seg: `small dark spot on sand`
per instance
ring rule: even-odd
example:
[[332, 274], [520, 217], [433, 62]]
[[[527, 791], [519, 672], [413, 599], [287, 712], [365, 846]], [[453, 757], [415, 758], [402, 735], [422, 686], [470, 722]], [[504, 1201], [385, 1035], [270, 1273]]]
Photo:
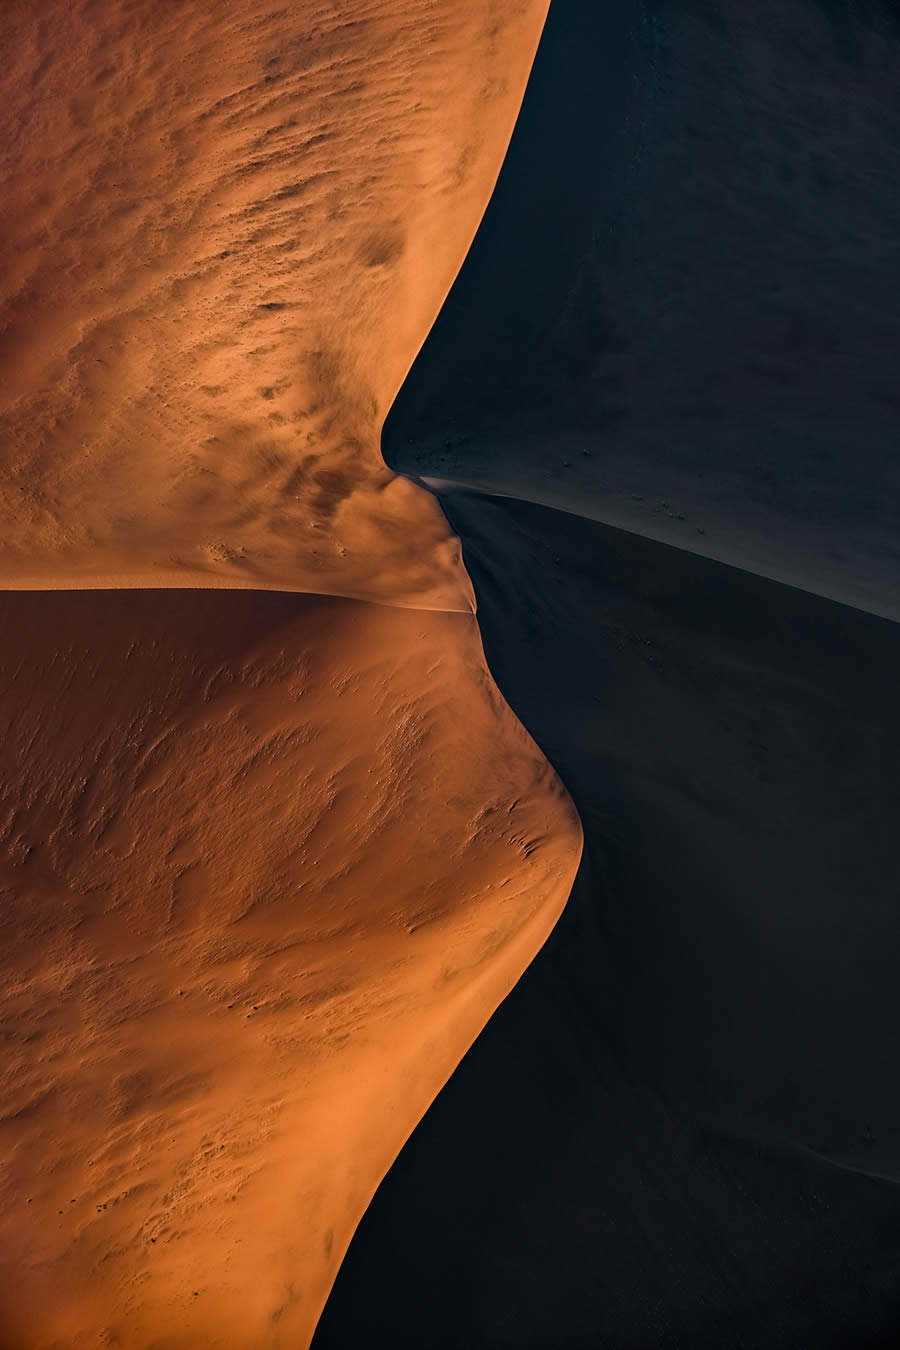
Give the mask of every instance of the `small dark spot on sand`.
[[371, 268], [389, 265], [396, 262], [402, 255], [405, 249], [405, 232], [398, 226], [391, 226], [372, 233], [363, 241], [357, 256], [364, 266]]
[[284, 302], [263, 302], [257, 306], [257, 308], [269, 311], [278, 311], [283, 310], [286, 306]]

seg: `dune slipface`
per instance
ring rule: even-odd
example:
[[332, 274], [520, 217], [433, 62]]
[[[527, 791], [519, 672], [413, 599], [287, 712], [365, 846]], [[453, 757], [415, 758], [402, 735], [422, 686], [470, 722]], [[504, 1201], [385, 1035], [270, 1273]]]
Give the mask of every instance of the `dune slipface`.
[[465, 544], [487, 657], [500, 688], [567, 783], [585, 830], [584, 857], [571, 897], [549, 941], [470, 1050], [388, 1175], [359, 1226], [316, 1333], [315, 1350], [477, 1346], [482, 1350], [584, 1346], [766, 1350], [892, 1350], [900, 1327], [900, 1160], [896, 1063], [900, 1009], [896, 823], [900, 809], [900, 626], [672, 547], [541, 506], [458, 493], [442, 499]]
[[226, 6], [60, 2], [3, 7], [0, 103], [4, 111], [0, 433], [0, 710], [0, 827], [4, 982], [0, 1199], [0, 1340], [12, 1350], [109, 1344], [244, 1347], [306, 1344], [353, 1228], [392, 1158], [474, 1037], [543, 942], [565, 901], [581, 852], [580, 826], [562, 785], [499, 695], [486, 668], [460, 549], [433, 495], [386, 469], [379, 448], [381, 422], [466, 250], [501, 163], [547, 3], [304, 4], [274, 13], [257, 0]]
[[605, 4], [552, 6], [508, 155], [477, 239], [386, 429], [387, 460], [407, 470], [561, 508], [895, 619], [900, 618], [900, 480], [896, 450], [900, 412], [894, 364], [900, 339], [897, 178], [900, 173], [900, 104], [897, 75], [900, 12], [885, 0], [766, 0], [749, 8], [739, 0], [609, 0]]

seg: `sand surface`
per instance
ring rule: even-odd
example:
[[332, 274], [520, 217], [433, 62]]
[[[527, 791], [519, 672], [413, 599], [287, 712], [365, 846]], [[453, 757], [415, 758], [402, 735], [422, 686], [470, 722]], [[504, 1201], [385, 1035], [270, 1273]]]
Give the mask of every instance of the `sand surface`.
[[601, 1346], [638, 1350], [891, 1350], [900, 1342], [900, 1146], [897, 821], [900, 816], [900, 562], [897, 465], [898, 227], [900, 23], [889, 3], [651, 1], [590, 6], [554, 2], [498, 186], [462, 272], [386, 423], [388, 462], [432, 482], [463, 544], [488, 660], [501, 689], [570, 788], [586, 834], [582, 868], [560, 925], [412, 1136], [360, 1226], [316, 1332], [315, 1350], [478, 1346], [480, 1350]]
[[485, 666], [474, 619], [312, 597], [148, 591], [8, 594], [1, 599], [3, 630], [17, 634], [0, 656], [3, 1040], [0, 1277], [7, 1346], [294, 1346], [307, 1341], [347, 1242], [381, 1175], [476, 1033], [544, 940], [568, 894], [579, 855], [579, 825], [555, 775], [498, 695]]
[[574, 892], [550, 941], [482, 1034], [400, 1156], [359, 1227], [316, 1334], [315, 1350], [355, 1348], [591, 1346], [890, 1350], [900, 1326], [900, 1112], [896, 1074], [900, 996], [895, 967], [900, 935], [896, 825], [900, 808], [900, 626], [610, 527], [534, 505], [458, 495], [444, 498], [476, 589], [486, 653], [497, 682], [570, 789], [585, 831], [585, 855]]
[[566, 509], [895, 619], [900, 618], [900, 482], [897, 443], [900, 408], [895, 355], [900, 343], [900, 206], [894, 186], [900, 175], [899, 17], [892, 4], [781, 0], [762, 3], [612, 0], [602, 5], [553, 4], [506, 161], [474, 247], [386, 427], [387, 460], [404, 469]]
[[409, 368], [460, 266], [497, 176], [547, 10], [546, 0], [307, 4], [279, 12], [245, 0], [212, 17], [202, 6], [57, 2], [3, 8], [5, 163], [0, 605], [7, 644], [0, 690], [4, 909], [3, 1310], [8, 1347], [306, 1345], [372, 1191], [430, 1103], [359, 1225], [314, 1337], [316, 1348], [621, 1346], [622, 1350], [894, 1350], [900, 1327], [900, 1099], [896, 1090], [900, 665], [896, 361], [900, 26], [883, 0], [553, 3], [492, 203], [428, 340]]
[[6, 1350], [88, 1346], [305, 1346], [350, 1237], [381, 1176], [456, 1063], [547, 936], [565, 902], [580, 858], [581, 828], [563, 786], [496, 690], [485, 663], [460, 549], [433, 494], [389, 471], [379, 452], [382, 420], [464, 256], [500, 166], [547, 8], [546, 1], [265, 4], [30, 2], [2, 7], [0, 306], [0, 811], [3, 981], [0, 1142], [0, 1342]]
[[14, 588], [106, 586], [262, 586], [451, 608], [468, 608], [471, 593], [438, 508], [385, 468], [379, 449], [380, 424], [466, 252], [501, 164], [548, 1], [335, 3], [313, 0], [276, 12], [260, 0], [240, 0], [222, 13], [194, 0], [180, 4], [29, 0], [2, 8], [0, 98], [7, 130], [0, 154], [4, 199], [0, 293], [0, 584]]

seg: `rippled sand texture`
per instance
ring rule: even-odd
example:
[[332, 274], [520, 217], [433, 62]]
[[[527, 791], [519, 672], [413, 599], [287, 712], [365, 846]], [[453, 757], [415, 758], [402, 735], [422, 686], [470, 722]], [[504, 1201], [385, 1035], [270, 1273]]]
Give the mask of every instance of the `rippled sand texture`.
[[579, 855], [579, 826], [561, 784], [494, 689], [472, 616], [418, 612], [315, 597], [145, 591], [4, 596], [2, 626], [20, 637], [2, 653], [0, 708], [3, 925], [2, 1274], [4, 1313], [18, 1329], [14, 1346], [86, 1345], [247, 1346], [305, 1344], [357, 1220], [397, 1150], [477, 1032], [538, 949], [567, 897]]
[[396, 1151], [552, 928], [570, 890], [581, 849], [580, 824], [560, 782], [497, 692], [486, 666], [459, 548], [433, 496], [386, 470], [378, 448], [382, 419], [465, 253], [499, 167], [547, 7], [541, 3], [302, 4], [274, 12], [254, 0], [226, 5], [62, 2], [2, 7], [0, 105], [5, 110], [0, 505], [0, 903], [3, 1002], [0, 1014], [0, 1342], [5, 1350], [112, 1345], [239, 1349], [306, 1345], [353, 1229]]
[[3, 185], [0, 431], [0, 584], [20, 588], [139, 585], [269, 587], [468, 609], [472, 593], [434, 501], [387, 472], [379, 451], [380, 424], [465, 254], [499, 169], [547, 7], [547, 0], [306, 2], [279, 10], [257, 0], [228, 4], [33, 0], [2, 10]]

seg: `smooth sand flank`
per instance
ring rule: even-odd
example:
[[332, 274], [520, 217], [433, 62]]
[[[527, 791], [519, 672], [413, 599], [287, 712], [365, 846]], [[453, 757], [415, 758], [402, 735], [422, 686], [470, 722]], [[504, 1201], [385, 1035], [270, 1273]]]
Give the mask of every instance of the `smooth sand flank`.
[[379, 449], [380, 424], [462, 261], [500, 168], [548, 2], [396, 0], [394, 4], [309, 1], [274, 11], [260, 0], [210, 7], [208, 3], [35, 2], [2, 7], [0, 101], [6, 130], [0, 160], [4, 199], [0, 297], [0, 584], [8, 587], [171, 586], [273, 587], [450, 608], [470, 608], [471, 590], [434, 501], [386, 471]]
[[2, 841], [2, 1060], [0, 1280], [4, 1346], [300, 1346], [307, 1342], [354, 1227], [386, 1168], [465, 1050], [543, 942], [569, 894], [580, 851], [580, 827], [559, 780], [492, 686], [474, 618], [299, 596], [145, 591], [15, 594], [0, 597], [0, 623], [17, 638], [0, 653], [0, 834]]

